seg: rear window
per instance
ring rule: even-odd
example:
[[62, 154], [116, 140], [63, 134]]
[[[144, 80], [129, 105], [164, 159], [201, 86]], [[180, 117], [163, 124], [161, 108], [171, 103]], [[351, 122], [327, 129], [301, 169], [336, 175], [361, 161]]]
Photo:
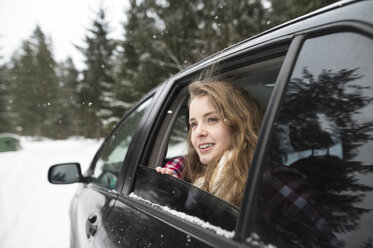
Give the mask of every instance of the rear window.
[[373, 39], [357, 33], [343, 32], [309, 39], [305, 41], [298, 58], [288, 86], [271, 141], [271, 146], [259, 196], [256, 200], [257, 206], [256, 222], [254, 232], [261, 240], [279, 247], [372, 247], [373, 199]]

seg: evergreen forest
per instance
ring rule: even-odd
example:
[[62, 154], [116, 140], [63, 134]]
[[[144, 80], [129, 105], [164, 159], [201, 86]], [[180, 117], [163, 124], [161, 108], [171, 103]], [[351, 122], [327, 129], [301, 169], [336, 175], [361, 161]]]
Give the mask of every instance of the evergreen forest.
[[111, 39], [108, 19], [104, 8], [100, 8], [85, 35], [84, 46], [76, 47], [84, 57], [85, 68], [79, 71], [67, 54], [66, 61], [55, 61], [53, 51], [53, 41], [37, 25], [30, 37], [24, 41], [10, 59], [0, 64], [0, 133], [14, 133], [24, 136], [47, 137], [55, 139], [62, 139], [72, 136], [81, 136], [89, 138], [104, 138], [118, 122], [129, 108], [146, 93], [172, 75], [208, 56], [238, 42], [292, 19], [335, 2], [330, 0], [217, 0], [129, 0], [130, 7], [122, 12], [127, 21], [122, 25], [124, 35], [120, 40]]

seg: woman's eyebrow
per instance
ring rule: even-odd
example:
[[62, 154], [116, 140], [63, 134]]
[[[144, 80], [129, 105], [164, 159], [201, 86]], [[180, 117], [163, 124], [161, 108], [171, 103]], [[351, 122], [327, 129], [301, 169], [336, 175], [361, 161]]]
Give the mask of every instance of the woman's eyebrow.
[[215, 111], [211, 111], [211, 112], [206, 113], [202, 116], [206, 117], [214, 114], [217, 114], [217, 112]]
[[192, 118], [189, 119], [189, 122], [194, 121], [196, 119], [192, 117]]

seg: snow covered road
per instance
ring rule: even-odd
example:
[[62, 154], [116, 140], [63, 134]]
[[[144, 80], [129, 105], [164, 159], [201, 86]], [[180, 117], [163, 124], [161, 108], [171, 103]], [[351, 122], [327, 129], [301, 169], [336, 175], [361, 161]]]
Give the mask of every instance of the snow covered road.
[[69, 220], [68, 211], [69, 205], [77, 185], [53, 185], [48, 183], [47, 178], [47, 171], [50, 166], [57, 163], [68, 162], [80, 162], [84, 172], [103, 140], [72, 139], [55, 141], [53, 140], [33, 141], [29, 138], [21, 138], [22, 150], [15, 152], [0, 152], [0, 247], [7, 248], [48, 248], [52, 247], [57, 248], [64, 248], [69, 247]]

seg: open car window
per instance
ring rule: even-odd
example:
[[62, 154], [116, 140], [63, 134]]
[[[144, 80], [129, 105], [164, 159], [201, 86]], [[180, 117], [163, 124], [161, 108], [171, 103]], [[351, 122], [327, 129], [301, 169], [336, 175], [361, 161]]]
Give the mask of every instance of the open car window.
[[[205, 223], [209, 223], [223, 230], [229, 238], [233, 237], [232, 231], [234, 231], [239, 211], [239, 208], [227, 202], [180, 179], [175, 178], [171, 176], [159, 174], [154, 170], [158, 166], [162, 166], [169, 160], [175, 157], [183, 157], [187, 154], [188, 114], [188, 86], [180, 87], [173, 96], [170, 96], [173, 100], [166, 111], [165, 115], [154, 142], [152, 150], [147, 163], [138, 166], [132, 194], [136, 199], [140, 199], [156, 207], [167, 208], [199, 219]], [[233, 83], [246, 90], [259, 104], [264, 113], [270, 98], [279, 72], [285, 56], [279, 56], [264, 61], [253, 63], [248, 63], [240, 68], [226, 69], [219, 75], [224, 81]]]
[[[153, 168], [164, 165], [165, 160], [178, 156], [184, 156], [187, 151], [188, 115], [189, 117], [187, 102], [188, 104], [188, 86], [180, 89], [174, 97], [175, 100], [172, 102], [168, 109], [153, 146], [155, 147], [151, 153], [147, 166]], [[264, 113], [265, 112], [274, 87], [279, 72], [285, 56], [280, 56], [271, 59], [248, 65], [232, 70], [227, 70], [217, 76], [228, 82], [232, 82], [248, 92], [258, 103]]]

